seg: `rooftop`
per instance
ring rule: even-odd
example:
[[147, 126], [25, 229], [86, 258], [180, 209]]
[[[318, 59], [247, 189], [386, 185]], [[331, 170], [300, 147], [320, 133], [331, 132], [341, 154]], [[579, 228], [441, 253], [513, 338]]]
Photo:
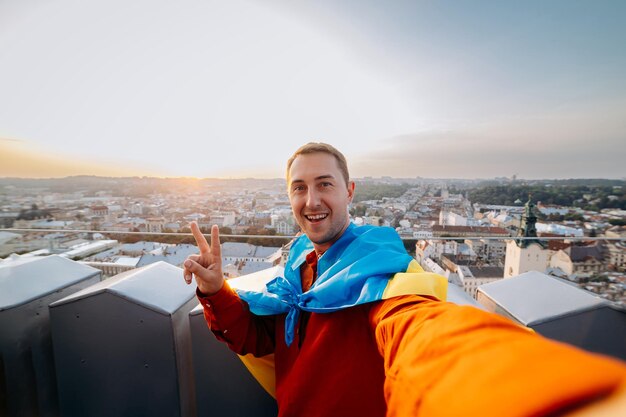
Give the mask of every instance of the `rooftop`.
[[431, 228], [434, 234], [441, 234], [445, 233], [455, 235], [466, 234], [470, 233], [475, 236], [491, 236], [495, 235], [502, 236], [510, 236], [510, 232], [505, 229], [498, 227], [465, 226], [445, 225], [435, 225]]
[[[12, 407], [14, 402], [50, 409], [60, 407], [64, 415], [95, 415], [94, 407], [107, 408], [106, 403], [131, 406], [138, 410], [150, 410], [150, 415], [230, 415], [234, 410], [247, 409], [241, 415], [275, 415], [275, 405], [259, 385], [252, 379], [236, 356], [210, 335], [195, 298], [194, 287], [183, 284], [181, 269], [161, 261], [122, 273], [103, 281], [98, 270], [75, 261], [54, 255], [45, 257], [13, 257], [0, 263], [0, 325], [11, 334], [2, 341], [2, 362], [7, 364], [10, 353], [25, 346], [32, 351], [54, 347], [54, 362], [34, 365], [32, 355], [12, 368], [3, 368], [8, 380], [37, 380], [18, 394], [14, 391], [2, 393]], [[594, 334], [591, 348], [584, 345], [589, 339], [567, 341], [592, 350], [615, 355], [625, 347], [619, 338], [624, 331], [624, 312], [613, 307], [605, 300], [541, 273], [530, 273], [478, 287], [487, 298], [482, 305], [454, 284], [449, 287], [449, 301], [498, 312], [551, 337], [573, 337], [564, 330], [573, 326], [578, 333]], [[250, 276], [259, 288], [269, 279], [281, 273], [281, 268], [262, 262], [247, 262], [245, 272], [255, 272]], [[576, 322], [578, 316], [595, 310], [609, 320]], [[59, 396], [37, 401], [33, 400], [38, 392], [57, 392]], [[487, 275], [496, 269], [470, 267], [475, 276]], [[246, 249], [241, 253], [250, 254], [252, 244], [231, 246]], [[48, 375], [57, 375], [56, 380], [43, 377], [40, 373], [49, 368]], [[155, 396], [153, 388], [156, 383], [164, 391]], [[232, 286], [238, 286], [243, 278], [230, 279]], [[598, 331], [614, 338], [603, 338], [597, 335]], [[218, 413], [213, 407], [224, 404]], [[148, 247], [143, 245], [130, 246], [135, 249]], [[195, 246], [189, 245], [186, 249], [196, 251]]]
[[275, 247], [268, 247], [252, 245], [247, 243], [233, 242], [222, 243], [222, 257], [231, 257], [244, 258], [248, 257], [255, 258], [266, 258], [272, 255], [281, 248]]

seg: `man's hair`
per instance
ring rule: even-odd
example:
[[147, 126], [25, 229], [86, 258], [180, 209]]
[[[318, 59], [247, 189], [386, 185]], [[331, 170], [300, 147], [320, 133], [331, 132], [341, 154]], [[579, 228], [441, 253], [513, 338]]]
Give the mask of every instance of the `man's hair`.
[[331, 145], [319, 142], [310, 142], [300, 147], [287, 161], [286, 178], [289, 187], [290, 176], [289, 172], [294, 160], [300, 155], [319, 153], [326, 153], [332, 155], [336, 161], [340, 171], [345, 180], [347, 186], [349, 182], [349, 175], [346, 158], [341, 152]]

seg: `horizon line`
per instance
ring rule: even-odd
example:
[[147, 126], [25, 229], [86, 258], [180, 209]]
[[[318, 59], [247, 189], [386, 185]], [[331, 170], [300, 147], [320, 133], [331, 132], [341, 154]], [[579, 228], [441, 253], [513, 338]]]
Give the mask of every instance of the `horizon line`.
[[[111, 176], [87, 174], [44, 177], [32, 177], [4, 176], [0, 177], [0, 181], [7, 180], [60, 180], [78, 178], [117, 179], [149, 179], [172, 180], [188, 180], [192, 181], [215, 180], [220, 180], [224, 181], [233, 180], [264, 180], [273, 181], [280, 180], [285, 181], [285, 178], [277, 177], [205, 177], [183, 176], [165, 176], [143, 175]], [[527, 181], [555, 181], [578, 180], [598, 180], [621, 181], [626, 182], [626, 176], [618, 178], [612, 177], [574, 177], [552, 178], [513, 178], [504, 176], [464, 178], [454, 177], [424, 177], [420, 176], [410, 177], [398, 177], [386, 175], [380, 176], [372, 176], [352, 177], [351, 180], [370, 180], [383, 179], [416, 180], [447, 180], [474, 181], [507, 180], [512, 182]]]

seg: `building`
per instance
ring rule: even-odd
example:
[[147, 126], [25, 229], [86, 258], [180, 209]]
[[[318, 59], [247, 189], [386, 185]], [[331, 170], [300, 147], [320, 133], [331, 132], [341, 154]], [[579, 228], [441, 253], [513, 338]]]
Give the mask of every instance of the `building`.
[[136, 268], [136, 264], [139, 258], [120, 258], [115, 262], [108, 262], [86, 261], [81, 261], [81, 263], [92, 267], [101, 270], [104, 278], [111, 277], [126, 271]]
[[239, 262], [278, 262], [281, 256], [281, 248], [275, 247], [268, 247], [252, 245], [247, 243], [233, 242], [226, 242], [221, 245], [222, 260], [224, 264]]
[[433, 251], [430, 255], [435, 257], [433, 258], [439, 259], [445, 254], [453, 255], [457, 255], [457, 251], [458, 243], [453, 240], [436, 240], [432, 239], [427, 242], [433, 246]]
[[[51, 211], [47, 209], [39, 209], [36, 204], [32, 204], [30, 209], [21, 209], [15, 221], [29, 221], [50, 218], [52, 217]], [[25, 227], [20, 225], [18, 227]]]
[[477, 299], [477, 292], [479, 286], [503, 279], [503, 267], [485, 267], [463, 266], [458, 266], [456, 272], [463, 285], [463, 290], [474, 299]]
[[433, 237], [510, 237], [511, 233], [507, 230], [499, 227], [464, 226], [434, 225], [432, 228]]
[[144, 214], [143, 211], [143, 207], [141, 203], [135, 203], [130, 206], [130, 213], [134, 215], [140, 215]]
[[489, 262], [500, 261], [505, 258], [506, 250], [506, 244], [503, 240], [483, 239], [476, 240], [474, 239], [468, 239], [464, 242], [476, 253], [477, 257]]
[[0, 227], [3, 228], [9, 228], [13, 227], [15, 221], [18, 217], [20, 213], [14, 212], [0, 212]]
[[39, 229], [67, 229], [76, 228], [79, 223], [72, 221], [62, 221], [47, 219], [49, 220], [40, 220], [32, 222], [26, 226], [19, 226], [21, 227]]
[[432, 245], [430, 241], [424, 240], [420, 240], [416, 242], [415, 249], [416, 255], [415, 257], [417, 262], [421, 265], [425, 259], [430, 258], [435, 254], [435, 249], [434, 245]]
[[524, 212], [524, 206], [511, 206], [501, 205], [485, 204], [475, 203], [473, 206], [475, 213], [500, 212], [504, 212], [510, 215], [516, 214], [520, 217]]
[[566, 274], [571, 277], [575, 275], [576, 277], [589, 276], [603, 271], [603, 250], [597, 241], [590, 244], [582, 246], [578, 245], [573, 245], [565, 249], [557, 251], [551, 258], [550, 263], [550, 268], [558, 268]]
[[236, 221], [236, 214], [233, 212], [215, 212], [211, 214], [209, 222], [211, 225], [215, 224], [221, 227], [226, 227], [230, 226], [235, 225]]
[[146, 219], [146, 230], [147, 232], [156, 233], [161, 233], [165, 227], [166, 221], [163, 217], [152, 217]]
[[189, 244], [178, 244], [176, 245], [162, 244], [159, 250], [142, 254], [136, 266], [140, 267], [162, 261], [175, 266], [181, 267], [187, 257], [198, 253], [198, 249], [195, 245]]
[[492, 225], [499, 227], [506, 228], [516, 228], [519, 223], [519, 218], [505, 213], [501, 213], [491, 217], [489, 215], [488, 218]]
[[421, 264], [421, 265], [426, 272], [432, 272], [441, 275], [445, 276], [446, 275], [446, 271], [438, 264], [433, 260], [430, 258], [425, 258]]
[[44, 239], [29, 239], [20, 234], [10, 232], [0, 231], [0, 257], [4, 257], [14, 253], [26, 253], [46, 248], [50, 245], [48, 241]]
[[537, 223], [536, 228], [537, 228], [537, 232], [543, 236], [547, 234], [551, 235], [564, 236], [583, 237], [585, 232], [581, 229], [553, 223], [547, 224], [541, 223]]
[[95, 216], [106, 216], [109, 212], [109, 208], [106, 206], [102, 205], [98, 205], [96, 206], [92, 206], [90, 209], [90, 213]]
[[626, 239], [626, 226], [614, 226], [606, 230], [605, 235], [606, 237], [613, 238], [619, 238]]
[[609, 262], [609, 267], [615, 270], [622, 272], [626, 272], [626, 242], [610, 242], [608, 241], [605, 243], [608, 254]]
[[363, 218], [364, 223], [369, 225], [376, 226], [383, 226], [385, 222], [383, 218], [384, 217], [376, 216], [367, 216]]
[[71, 259], [75, 260], [84, 258], [91, 255], [113, 248], [118, 245], [118, 240], [102, 240], [86, 241], [79, 242], [70, 246], [68, 250], [64, 250], [61, 254], [61, 256]]
[[292, 215], [290, 210], [273, 214], [270, 216], [271, 222], [271, 226], [275, 229], [277, 234], [282, 235], [293, 235], [296, 231], [298, 227]]
[[544, 272], [548, 266], [549, 256], [550, 252], [547, 247], [546, 243], [538, 239], [536, 227], [537, 218], [534, 212], [534, 205], [529, 198], [525, 206], [525, 211], [522, 217], [521, 225], [517, 235], [525, 239], [515, 239], [507, 241], [504, 272], [504, 278], [509, 278], [530, 271], [535, 271]]
[[282, 246], [281, 251], [281, 258], [279, 264], [280, 266], [284, 267], [288, 259], [289, 254], [291, 247], [295, 240], [296, 239], [292, 239], [286, 244]]
[[439, 225], [450, 226], [468, 226], [468, 221], [467, 217], [465, 217], [454, 212], [446, 210], [441, 210], [439, 218]]

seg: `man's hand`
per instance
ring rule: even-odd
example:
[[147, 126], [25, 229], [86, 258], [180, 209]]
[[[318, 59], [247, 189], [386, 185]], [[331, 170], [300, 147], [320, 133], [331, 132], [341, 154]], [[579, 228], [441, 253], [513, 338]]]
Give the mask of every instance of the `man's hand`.
[[222, 288], [224, 281], [222, 270], [221, 250], [219, 236], [219, 230], [217, 225], [213, 225], [211, 231], [211, 243], [210, 247], [204, 236], [201, 232], [196, 222], [191, 222], [190, 227], [200, 252], [198, 255], [190, 255], [184, 263], [184, 278], [187, 284], [192, 283], [192, 276], [195, 276], [196, 282], [201, 293], [208, 295], [212, 295], [218, 292]]

